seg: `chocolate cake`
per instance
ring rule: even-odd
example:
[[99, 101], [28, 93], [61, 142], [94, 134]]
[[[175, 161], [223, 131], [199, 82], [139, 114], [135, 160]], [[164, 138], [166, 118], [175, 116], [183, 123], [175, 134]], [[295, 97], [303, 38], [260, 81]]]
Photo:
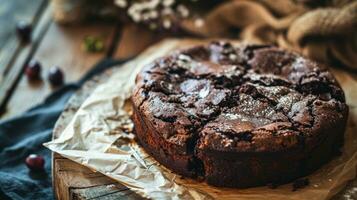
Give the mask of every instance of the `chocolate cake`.
[[338, 153], [343, 143], [344, 134], [348, 113], [343, 91], [331, 73], [324, 67], [299, 55], [273, 46], [259, 45], [234, 45], [228, 42], [220, 41], [179, 51], [158, 59], [144, 68], [137, 78], [132, 100], [134, 109], [133, 120], [138, 141], [157, 161], [175, 172], [184, 176], [203, 179], [212, 185], [230, 187], [248, 187], [269, 184], [282, 184], [311, 173]]

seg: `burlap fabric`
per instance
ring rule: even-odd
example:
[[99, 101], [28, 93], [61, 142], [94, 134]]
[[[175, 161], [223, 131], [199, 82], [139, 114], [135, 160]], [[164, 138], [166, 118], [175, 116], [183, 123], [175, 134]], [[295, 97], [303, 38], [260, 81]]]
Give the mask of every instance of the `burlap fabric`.
[[194, 20], [188, 20], [183, 22], [183, 26], [189, 31], [200, 35], [217, 37], [218, 36], [224, 36], [233, 27], [242, 30], [238, 36], [245, 41], [259, 43], [273, 43], [283, 47], [297, 51], [315, 60], [332, 64], [340, 64], [356, 70], [357, 68], [357, 1], [336, 1], [332, 2], [326, 7], [314, 9], [309, 8], [304, 5], [291, 0], [263, 0], [259, 1], [237, 0], [232, 0], [217, 8], [204, 17], [202, 26], [197, 26]]
[[[187, 31], [191, 33], [206, 37], [223, 37], [228, 36], [232, 28], [239, 29], [240, 33], [233, 36], [247, 42], [262, 43], [272, 43], [285, 48], [297, 51], [315, 60], [333, 65], [341, 65], [357, 71], [357, 0], [231, 0], [224, 3], [210, 11], [204, 16], [191, 18], [182, 22], [181, 26]], [[55, 19], [62, 22], [77, 21], [84, 18], [91, 11], [95, 13], [87, 1], [83, 0], [53, 0], [55, 7]], [[111, 8], [107, 1], [106, 5], [101, 7], [102, 11]], [[305, 5], [312, 2], [314, 4], [314, 8]]]

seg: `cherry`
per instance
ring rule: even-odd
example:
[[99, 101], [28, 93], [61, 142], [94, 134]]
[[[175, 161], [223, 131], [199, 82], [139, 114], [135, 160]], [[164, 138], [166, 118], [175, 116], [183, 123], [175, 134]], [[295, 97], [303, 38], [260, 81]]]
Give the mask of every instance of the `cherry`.
[[51, 68], [49, 72], [48, 79], [51, 85], [54, 86], [58, 86], [62, 85], [64, 81], [63, 82], [64, 77], [63, 73], [59, 67], [55, 66]]
[[29, 169], [35, 171], [40, 171], [44, 169], [45, 160], [44, 159], [42, 156], [34, 154], [29, 155], [26, 159], [26, 164]]
[[27, 76], [27, 78], [31, 81], [35, 80], [39, 80], [41, 76], [41, 65], [38, 61], [34, 60], [31, 60], [26, 67], [25, 72]]
[[18, 37], [20, 38], [21, 42], [29, 42], [31, 40], [31, 36], [32, 28], [31, 24], [25, 21], [18, 21], [16, 25], [16, 29]]

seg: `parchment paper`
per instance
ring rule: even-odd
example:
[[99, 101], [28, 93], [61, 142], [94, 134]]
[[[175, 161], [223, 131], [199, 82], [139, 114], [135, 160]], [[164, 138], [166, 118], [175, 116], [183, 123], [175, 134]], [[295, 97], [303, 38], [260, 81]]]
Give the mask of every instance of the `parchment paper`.
[[172, 39], [163, 41], [147, 50], [134, 60], [124, 65], [103, 84], [97, 87], [91, 95], [84, 102], [59, 138], [44, 144], [45, 146], [67, 158], [90, 168], [116, 180], [144, 197], [156, 199], [241, 199], [327, 199], [331, 197], [346, 185], [347, 181], [352, 179], [356, 176], [357, 154], [357, 138], [356, 134], [357, 112], [357, 78], [347, 72], [339, 69], [331, 69], [345, 91], [347, 101], [350, 110], [347, 130], [345, 136], [345, 143], [342, 156], [336, 158], [308, 177], [311, 185], [293, 193], [291, 184], [282, 185], [275, 189], [264, 187], [241, 189], [220, 188], [209, 186], [203, 182], [187, 178], [182, 178], [160, 165], [141, 148], [134, 140], [133, 125], [130, 119], [131, 109], [127, 100], [130, 96], [135, 80], [136, 75], [144, 65], [165, 54], [178, 48], [186, 47], [204, 42], [195, 40], [176, 40]]

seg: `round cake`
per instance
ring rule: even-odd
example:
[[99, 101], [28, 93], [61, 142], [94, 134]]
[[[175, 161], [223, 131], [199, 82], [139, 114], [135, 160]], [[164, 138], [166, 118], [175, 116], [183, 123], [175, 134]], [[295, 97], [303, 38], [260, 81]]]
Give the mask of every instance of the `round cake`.
[[261, 45], [234, 45], [229, 42], [219, 41], [174, 52], [167, 56], [158, 59], [148, 65], [138, 74], [132, 100], [134, 109], [133, 118], [137, 139], [144, 149], [163, 165], [175, 172], [184, 176], [203, 179], [211, 185], [229, 187], [249, 187], [270, 184], [281, 184], [309, 174], [338, 154], [343, 142], [348, 112], [343, 91], [331, 73], [322, 66], [297, 54], [273, 46]]

